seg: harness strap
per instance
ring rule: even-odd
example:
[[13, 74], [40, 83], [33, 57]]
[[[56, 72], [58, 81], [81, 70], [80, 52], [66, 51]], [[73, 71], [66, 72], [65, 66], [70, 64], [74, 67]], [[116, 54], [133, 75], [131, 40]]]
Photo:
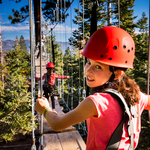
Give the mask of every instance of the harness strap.
[[123, 131], [125, 126], [124, 121], [125, 123], [128, 117], [126, 113], [123, 113], [123, 117], [121, 121], [113, 133], [106, 148], [106, 150], [117, 150], [119, 146], [121, 140], [122, 134]]
[[[119, 146], [121, 139], [122, 135], [125, 125], [128, 119], [128, 125], [127, 123], [129, 137], [130, 139], [130, 143], [129, 150], [134, 150], [134, 142], [133, 137], [134, 139], [133, 132], [133, 127], [132, 116], [130, 112], [129, 108], [124, 98], [121, 93], [120, 93], [117, 91], [113, 89], [108, 89], [104, 91], [104, 93], [108, 93], [113, 97], [117, 99], [120, 105], [123, 110], [123, 117], [121, 121], [118, 126], [113, 133], [106, 148], [106, 150], [117, 150]], [[134, 113], [136, 112], [131, 108]]]

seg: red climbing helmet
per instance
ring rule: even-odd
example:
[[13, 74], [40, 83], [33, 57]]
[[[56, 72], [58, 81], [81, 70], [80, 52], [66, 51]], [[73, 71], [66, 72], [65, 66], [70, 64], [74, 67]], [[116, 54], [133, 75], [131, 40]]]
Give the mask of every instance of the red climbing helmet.
[[51, 62], [50, 62], [46, 64], [46, 69], [51, 68], [55, 68], [54, 64]]
[[84, 50], [83, 49], [82, 55], [88, 58], [96, 61], [101, 63], [116, 67], [125, 68], [133, 68], [133, 64], [135, 53], [135, 44], [133, 39], [129, 33], [128, 33], [124, 30], [120, 28], [112, 26], [108, 26], [98, 30], [94, 33], [93, 34], [87, 43]]

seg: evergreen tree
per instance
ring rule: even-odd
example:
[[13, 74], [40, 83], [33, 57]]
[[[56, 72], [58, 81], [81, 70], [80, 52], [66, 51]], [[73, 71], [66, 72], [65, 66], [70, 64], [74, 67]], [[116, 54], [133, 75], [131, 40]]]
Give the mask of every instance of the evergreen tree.
[[11, 141], [14, 135], [18, 134], [19, 132], [24, 134], [32, 131], [32, 120], [31, 115], [32, 117], [31, 110], [31, 94], [32, 93], [28, 92], [27, 79], [20, 74], [18, 74], [17, 70], [12, 73], [13, 74], [8, 74], [5, 79], [5, 87], [4, 89], [0, 87], [1, 93], [2, 91], [1, 95], [0, 110], [1, 108], [0, 115], [0, 139], [1, 143], [4, 139], [7, 143], [7, 141]]
[[[142, 17], [138, 20], [137, 25], [138, 25], [139, 33], [135, 35], [136, 50], [135, 53], [136, 57], [135, 57], [133, 73], [133, 77], [136, 81], [140, 87], [143, 92], [147, 93], [147, 70], [149, 69], [148, 66], [148, 32], [147, 34], [148, 29], [148, 25], [147, 23], [148, 19], [146, 16], [145, 12], [143, 12], [142, 15]], [[137, 149], [148, 149], [148, 148], [150, 144], [149, 140], [150, 136], [149, 134], [150, 132], [150, 125], [148, 119], [148, 112], [149, 111], [145, 110], [142, 115], [142, 128], [140, 136], [139, 143]]]
[[[122, 28], [132, 35], [134, 34], [134, 30], [136, 26], [137, 28], [137, 24], [134, 23], [134, 19], [138, 18], [136, 17], [138, 16], [134, 16], [134, 8], [133, 10], [135, 0], [120, 0], [120, 27]], [[113, 13], [114, 13], [113, 17], [114, 23], [113, 21], [112, 25], [118, 26], [118, 20], [119, 22], [118, 18], [119, 20], [118, 15], [118, 0], [114, 0], [113, 3], [114, 1], [114, 6]]]
[[[62, 13], [63, 14], [65, 14], [65, 17], [64, 16], [62, 17], [62, 21], [64, 22], [64, 18], [65, 18], [68, 16], [68, 13], [64, 12], [66, 11], [64, 8], [68, 9], [69, 5], [70, 7], [71, 2], [69, 1], [63, 1], [65, 0], [60, 1], [59, 0], [59, 4], [57, 4], [58, 1], [56, 0], [47, 0], [41, 3], [42, 11], [43, 16], [46, 21], [49, 20], [51, 20], [53, 24], [55, 22], [61, 21], [61, 11]], [[9, 15], [9, 17], [8, 17], [12, 24], [19, 23], [21, 23], [25, 21], [29, 16], [29, 5], [26, 5], [22, 7], [21, 6], [20, 10], [18, 10], [12, 9], [12, 11], [13, 15]], [[17, 3], [18, 3], [22, 0], [13, 0]], [[36, 2], [35, 0], [33, 1]], [[65, 7], [64, 5], [65, 3]], [[62, 10], [61, 8], [62, 6]], [[59, 17], [59, 21], [58, 19]]]
[[[76, 15], [74, 20], [73, 18], [73, 23], [77, 25], [78, 25], [78, 29], [73, 31], [73, 35], [69, 40], [70, 45], [72, 45], [80, 49], [83, 49], [82, 44], [83, 46], [83, 42], [87, 42], [90, 36], [91, 23], [92, 13], [92, 9], [93, 5], [96, 5], [94, 0], [92, 3], [91, 0], [85, 0], [84, 3], [84, 11], [83, 9], [83, 2], [84, 1], [80, 0], [80, 3], [81, 9], [75, 8]], [[93, 16], [97, 18], [97, 29], [104, 27], [107, 23], [107, 14], [106, 12], [107, 2], [104, 1], [106, 0], [98, 0], [97, 7], [96, 12], [97, 10], [97, 15], [95, 16]], [[84, 35], [83, 34], [83, 24], [84, 26]], [[84, 41], [83, 41], [83, 35], [84, 37]], [[84, 12], [84, 16], [83, 15], [83, 10]], [[84, 18], [84, 20], [83, 21], [83, 16]]]
[[31, 110], [31, 94], [28, 90], [29, 86], [27, 80], [28, 82], [27, 75], [29, 74], [30, 70], [29, 61], [30, 63], [30, 55], [23, 51], [18, 43], [16, 43], [15, 49], [11, 51], [11, 49], [9, 52], [6, 57], [6, 66], [5, 79], [4, 90], [1, 85], [0, 87], [1, 95], [0, 100], [1, 98], [0, 105], [0, 110], [1, 108], [0, 115], [0, 141], [2, 142], [4, 139], [7, 143], [7, 141], [11, 141], [14, 135], [21, 133], [25, 134], [31, 132], [32, 128], [32, 120], [31, 115], [32, 117]]
[[10, 50], [8, 54], [6, 55], [7, 69], [10, 73], [12, 73], [17, 70], [18, 70], [18, 73], [23, 74], [25, 76], [32, 74], [30, 72], [31, 68], [29, 64], [30, 62], [30, 55], [27, 50], [24, 50], [20, 48], [20, 46], [18, 38], [16, 38], [16, 44], [14, 46], [14, 50]]
[[19, 41], [20, 49], [21, 49], [26, 52], [27, 52], [27, 47], [25, 43], [25, 41], [23, 36], [22, 34]]
[[135, 54], [134, 65], [134, 69], [130, 70], [128, 75], [134, 79], [140, 87], [142, 91], [146, 93], [147, 92], [146, 87], [147, 89], [147, 73], [148, 57], [148, 35], [147, 31], [148, 27], [147, 21], [148, 19], [145, 15], [145, 13], [143, 13], [142, 16], [142, 18], [138, 20], [137, 25], [137, 29], [139, 29], [139, 33], [134, 32], [136, 33], [133, 36], [133, 38], [135, 42]]

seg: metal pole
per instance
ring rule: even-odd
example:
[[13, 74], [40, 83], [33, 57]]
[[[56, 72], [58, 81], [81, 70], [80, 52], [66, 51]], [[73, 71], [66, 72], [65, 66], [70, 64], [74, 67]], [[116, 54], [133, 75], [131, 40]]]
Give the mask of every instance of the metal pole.
[[120, 0], [118, 0], [118, 26], [120, 29]]
[[[42, 11], [41, 6], [41, 0], [39, 0], [40, 4], [39, 2], [40, 6], [40, 11], [39, 9], [40, 15], [40, 33], [39, 31], [40, 35], [39, 34], [40, 38], [39, 48], [40, 54], [40, 82], [41, 80], [40, 85], [40, 92], [41, 98], [43, 93], [42, 78], [42, 43], [41, 39], [42, 35], [41, 28], [42, 28], [41, 23], [41, 16], [42, 14], [41, 9]], [[41, 146], [40, 144], [40, 150], [43, 150], [43, 115], [40, 116], [41, 120], [40, 118], [41, 123], [41, 127], [40, 131], [41, 135], [40, 142]]]
[[[150, 62], [150, 17], [149, 19], [149, 40], [148, 53], [148, 67], [147, 71], [148, 69], [147, 74], [147, 95], [149, 95], [149, 76]], [[150, 111], [148, 111], [148, 112], [149, 122], [150, 120]], [[149, 4], [149, 18], [150, 16], [150, 2]]]
[[34, 42], [36, 41], [32, 40], [35, 38], [33, 38], [34, 36], [33, 32], [34, 30], [33, 25], [32, 6], [32, 0], [29, 0], [29, 12], [30, 16], [29, 14], [30, 18], [30, 46], [31, 62], [31, 86], [32, 102], [32, 137], [33, 141], [32, 145], [31, 150], [36, 150], [35, 139], [35, 132], [34, 134], [35, 128], [35, 123], [33, 117], [34, 119], [34, 113], [35, 113], [34, 109], [35, 91], [35, 81], [34, 66], [35, 66], [34, 63]]
[[30, 46], [31, 62], [31, 85], [32, 101], [32, 125], [33, 125], [32, 129], [32, 133], [33, 141], [32, 150], [36, 150], [35, 141], [35, 132], [34, 134], [35, 126], [35, 122], [33, 118], [34, 118], [35, 108], [34, 109], [35, 103], [35, 70], [34, 55], [34, 48], [35, 44], [34, 43], [35, 41], [33, 40], [34, 34], [33, 35], [34, 31], [33, 33], [34, 30], [33, 25], [32, 6], [32, 0], [30, 0], [30, 4], [29, 2], [30, 6]]

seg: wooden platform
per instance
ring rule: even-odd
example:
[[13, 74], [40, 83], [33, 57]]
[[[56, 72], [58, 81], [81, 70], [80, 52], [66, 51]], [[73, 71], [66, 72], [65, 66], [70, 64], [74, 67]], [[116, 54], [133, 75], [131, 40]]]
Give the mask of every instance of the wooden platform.
[[[43, 145], [44, 149], [42, 150], [85, 150], [86, 148], [85, 142], [83, 140], [78, 131], [74, 127], [70, 127], [63, 131], [59, 133], [54, 133], [48, 124], [45, 118], [43, 118]], [[62, 111], [56, 96], [55, 97], [55, 107], [58, 114], [63, 114], [63, 111]], [[38, 118], [40, 118], [39, 116]], [[50, 104], [51, 106], [51, 103]]]

